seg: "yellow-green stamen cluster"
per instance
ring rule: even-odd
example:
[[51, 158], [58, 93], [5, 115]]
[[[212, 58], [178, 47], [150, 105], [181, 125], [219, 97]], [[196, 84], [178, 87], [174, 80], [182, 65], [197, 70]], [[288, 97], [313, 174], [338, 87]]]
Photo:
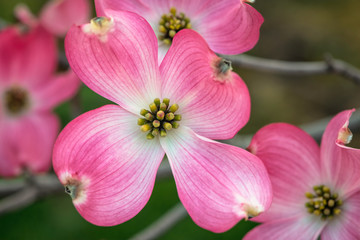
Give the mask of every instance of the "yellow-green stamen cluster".
[[149, 104], [149, 110], [143, 109], [139, 112], [144, 118], [138, 118], [138, 125], [142, 127], [140, 127], [141, 131], [145, 132], [149, 132], [147, 135], [147, 139], [153, 139], [158, 135], [164, 138], [167, 134], [167, 131], [178, 128], [180, 123], [178, 123], [181, 119], [181, 115], [175, 113], [179, 108], [178, 104], [174, 104], [170, 105], [170, 99], [166, 98], [161, 102], [159, 98], [155, 98], [153, 103]]
[[168, 45], [172, 43], [173, 38], [177, 32], [183, 29], [190, 29], [191, 27], [190, 19], [186, 17], [184, 13], [177, 13], [177, 11], [173, 6], [168, 14], [163, 14], [159, 22], [159, 31], [160, 33], [159, 40]]
[[4, 97], [5, 107], [9, 113], [14, 114], [20, 113], [22, 111], [27, 107], [28, 103], [28, 94], [26, 90], [19, 87], [13, 87], [5, 91]]
[[342, 200], [338, 199], [338, 194], [336, 193], [332, 193], [329, 187], [323, 185], [313, 186], [314, 193], [308, 192], [305, 193], [305, 195], [309, 200], [305, 205], [309, 213], [319, 216], [324, 220], [331, 219], [336, 215], [339, 215], [341, 212], [340, 206], [342, 205]]

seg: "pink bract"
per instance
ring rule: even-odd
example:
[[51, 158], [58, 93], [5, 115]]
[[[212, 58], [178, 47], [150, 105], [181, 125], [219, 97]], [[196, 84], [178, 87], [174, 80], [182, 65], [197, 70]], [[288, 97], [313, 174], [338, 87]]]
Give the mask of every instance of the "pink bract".
[[[191, 28], [198, 32], [206, 40], [213, 51], [223, 54], [240, 54], [253, 48], [259, 39], [259, 30], [264, 20], [260, 13], [243, 0], [208, 0], [204, 1], [184, 0], [95, 0], [95, 4], [98, 16], [104, 15], [104, 10], [106, 9], [131, 11], [140, 15], [146, 19], [150, 24], [158, 37], [162, 34], [159, 30], [159, 23], [163, 14], [168, 14], [171, 8], [175, 8], [178, 13], [184, 13], [190, 20]], [[159, 62], [163, 61], [162, 60], [170, 46], [159, 39]]]
[[[264, 223], [248, 233], [244, 239], [315, 239], [321, 235], [321, 239], [342, 239], [346, 240], [355, 239], [360, 239], [360, 225], [358, 219], [360, 219], [360, 181], [359, 177], [360, 165], [360, 150], [344, 146], [351, 141], [351, 133], [348, 128], [349, 120], [353, 110], [346, 110], [336, 115], [329, 123], [322, 137], [321, 147], [306, 133], [297, 127], [283, 123], [271, 124], [259, 130], [255, 135], [249, 147], [250, 151], [262, 159], [269, 173], [273, 188], [273, 203], [267, 212], [253, 219]], [[340, 211], [331, 218], [323, 217], [310, 213], [305, 205], [310, 200], [304, 193], [313, 191], [313, 186], [325, 185], [334, 193], [338, 193], [338, 199], [343, 201], [339, 206]]]
[[[222, 232], [228, 230], [241, 219], [256, 215], [267, 209], [270, 204], [272, 195], [270, 182], [262, 162], [257, 157], [242, 149], [216, 142], [209, 138], [224, 139], [232, 137], [248, 121], [250, 109], [250, 100], [247, 88], [239, 76], [231, 71], [229, 66], [225, 64], [226, 71], [218, 72], [223, 60], [211, 51], [202, 37], [192, 30], [184, 30], [175, 37], [173, 43], [159, 68], [157, 39], [150, 25], [141, 17], [134, 13], [108, 10], [105, 17], [94, 18], [89, 24], [71, 28], [65, 40], [66, 55], [72, 68], [84, 83], [100, 95], [111, 100], [118, 105], [107, 105], [81, 115], [66, 126], [56, 141], [53, 154], [54, 170], [70, 195], [77, 210], [88, 221], [96, 225], [109, 226], [122, 223], [134, 217], [146, 204], [151, 194], [154, 184], [157, 170], [166, 152], [175, 178], [179, 197], [192, 218], [200, 226], [213, 232]], [[179, 128], [168, 130], [166, 137], [157, 136], [149, 141], [138, 125], [141, 109], [148, 109], [155, 98], [170, 98], [170, 104], [178, 103], [176, 114], [182, 114]]]
[[1, 100], [0, 109], [0, 176], [11, 177], [19, 175], [25, 169], [33, 173], [45, 172], [50, 169], [52, 147], [59, 129], [59, 122], [57, 118], [51, 111], [54, 107], [74, 94], [79, 86], [79, 82], [75, 74], [71, 71], [55, 76], [57, 53], [54, 37], [39, 25], [25, 33], [15, 27], [9, 27], [0, 31], [0, 96]]
[[33, 26], [39, 23], [48, 31], [55, 35], [60, 37], [64, 36], [70, 27], [74, 24], [81, 24], [85, 23], [89, 20], [90, 16], [90, 7], [89, 0], [52, 0], [47, 2], [41, 11], [40, 15], [39, 20], [34, 17], [26, 5], [21, 4], [16, 7], [15, 12], [16, 16], [24, 23], [30, 26]]

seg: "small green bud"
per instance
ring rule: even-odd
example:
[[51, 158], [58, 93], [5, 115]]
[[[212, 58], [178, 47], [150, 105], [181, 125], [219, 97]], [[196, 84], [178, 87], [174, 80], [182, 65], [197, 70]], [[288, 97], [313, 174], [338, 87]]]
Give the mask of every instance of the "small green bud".
[[147, 119], [139, 118], [137, 123], [139, 124], [137, 125], [141, 125], [140, 126], [145, 124], [149, 121], [145, 120]]
[[170, 112], [174, 113], [179, 109], [179, 105], [178, 104], [175, 104], [171, 105], [171, 107], [169, 109]]

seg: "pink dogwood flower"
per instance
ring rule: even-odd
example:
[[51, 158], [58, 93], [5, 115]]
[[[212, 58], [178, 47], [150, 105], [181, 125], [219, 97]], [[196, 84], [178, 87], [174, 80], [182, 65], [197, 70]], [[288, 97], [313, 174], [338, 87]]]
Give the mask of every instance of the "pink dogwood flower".
[[18, 5], [15, 9], [15, 13], [18, 18], [24, 23], [32, 27], [40, 23], [47, 30], [51, 33], [59, 37], [63, 37], [71, 26], [71, 25], [76, 24], [81, 24], [85, 23], [89, 20], [90, 16], [90, 7], [89, 0], [52, 0], [47, 2], [41, 11], [38, 19], [33, 15], [26, 5], [22, 4]]
[[59, 122], [57, 117], [51, 112], [52, 108], [73, 95], [77, 89], [80, 81], [72, 71], [55, 75], [57, 56], [55, 41], [52, 35], [40, 26], [34, 28], [25, 33], [13, 26], [0, 31], [0, 151], [0, 176], [11, 177], [19, 175], [25, 169], [33, 173], [40, 173], [49, 170], [51, 163], [51, 156], [52, 148], [59, 129]]
[[260, 13], [250, 6], [247, 2], [254, 2], [251, 0], [205, 0], [207, 1], [193, 0], [95, 0], [95, 4], [98, 16], [104, 15], [104, 9], [123, 10], [130, 11], [138, 14], [145, 18], [150, 24], [158, 37], [159, 45], [159, 62], [161, 62], [170, 46], [173, 38], [178, 31], [191, 28], [198, 32], [207, 42], [212, 50], [218, 53], [225, 54], [240, 54], [253, 48], [259, 39], [259, 30], [264, 20]]
[[268, 211], [253, 220], [264, 223], [248, 233], [244, 239], [296, 239], [301, 240], [318, 239], [319, 235], [324, 240], [345, 240], [360, 239], [360, 180], [359, 176], [360, 166], [360, 150], [344, 146], [350, 142], [352, 135], [348, 127], [350, 116], [354, 110], [348, 110], [340, 113], [333, 118], [328, 125], [322, 137], [321, 148], [307, 133], [296, 127], [285, 123], [271, 124], [261, 129], [254, 137], [249, 147], [250, 151], [263, 160], [267, 168], [273, 185], [274, 197], [273, 202]]
[[194, 221], [201, 227], [216, 232], [223, 232], [235, 225], [240, 219], [255, 216], [267, 209], [270, 204], [272, 195], [270, 181], [264, 166], [258, 158], [245, 150], [210, 140], [231, 138], [249, 120], [250, 100], [247, 87], [238, 75], [232, 72], [228, 62], [216, 56], [208, 47], [205, 41], [194, 30], [184, 30], [176, 36], [170, 49], [159, 68], [157, 59], [158, 49], [156, 36], [146, 20], [134, 13], [108, 10], [107, 17], [95, 18], [88, 24], [71, 28], [65, 40], [65, 48], [70, 65], [83, 82], [93, 90], [104, 97], [113, 101], [116, 105], [107, 105], [83, 114], [68, 124], [59, 136], [54, 147], [53, 159], [54, 169], [62, 184], [70, 195], [77, 210], [88, 221], [96, 225], [109, 226], [122, 223], [132, 218], [145, 206], [152, 192], [158, 168], [166, 152], [174, 176], [180, 199]]

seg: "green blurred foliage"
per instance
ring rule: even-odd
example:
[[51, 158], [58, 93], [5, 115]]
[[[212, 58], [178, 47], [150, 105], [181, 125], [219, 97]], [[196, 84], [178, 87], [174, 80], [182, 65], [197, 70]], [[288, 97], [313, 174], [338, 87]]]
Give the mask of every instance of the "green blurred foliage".
[[[360, 67], [360, 33], [358, 25], [360, 21], [358, 10], [360, 6], [360, 0], [280, 0], [274, 1], [258, 0], [253, 6], [263, 14], [265, 21], [261, 31], [261, 36], [258, 44], [249, 54], [261, 57], [293, 61], [313, 61], [324, 60], [324, 53], [330, 53], [335, 57], [351, 63], [356, 66]], [[287, 122], [297, 125], [306, 123], [324, 117], [335, 114], [342, 110], [354, 107], [359, 107], [360, 99], [359, 88], [350, 81], [341, 77], [331, 75], [307, 77], [284, 76], [240, 69], [235, 69], [248, 85], [252, 99], [252, 110], [250, 122], [239, 133], [253, 133], [266, 124], [273, 122]], [[42, 200], [26, 208], [0, 217], [1, 239], [126, 239], [150, 224], [178, 202], [174, 180], [170, 179], [157, 182], [151, 199], [144, 209], [134, 218], [126, 223], [113, 227], [99, 227], [86, 222], [77, 212], [73, 206], [69, 197], [65, 194], [52, 196]], [[257, 224], [243, 221], [229, 231], [222, 234], [215, 234], [202, 229], [194, 224], [188, 216], [160, 239], [241, 239], [247, 231]], [[20, 2], [26, 3], [35, 14], [39, 12], [46, 0], [13, 0], [0, 2], [0, 18], [10, 23], [14, 22], [13, 9], [16, 4]], [[83, 112], [111, 103], [83, 86], [75, 100], [80, 103]], [[56, 112], [60, 117], [64, 127], [71, 119], [76, 109], [72, 109], [71, 105], [69, 101], [56, 108]], [[354, 139], [355, 145], [360, 146], [360, 138], [357, 134]]]

